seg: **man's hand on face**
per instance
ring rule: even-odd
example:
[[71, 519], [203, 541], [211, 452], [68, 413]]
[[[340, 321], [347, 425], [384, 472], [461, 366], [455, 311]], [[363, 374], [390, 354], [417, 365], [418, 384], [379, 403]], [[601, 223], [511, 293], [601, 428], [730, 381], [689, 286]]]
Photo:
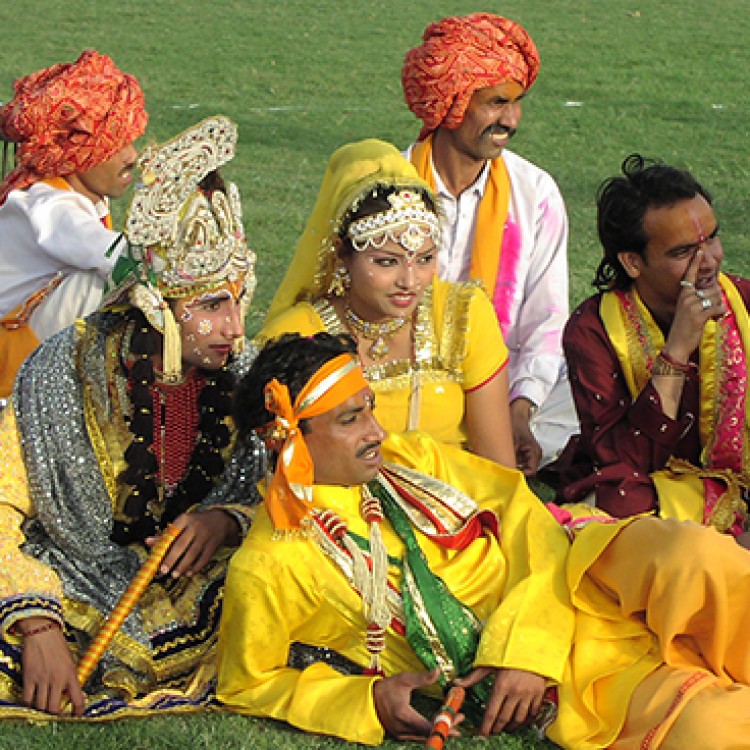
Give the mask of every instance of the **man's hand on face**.
[[[428, 738], [431, 728], [431, 723], [411, 706], [412, 691], [437, 683], [439, 675], [439, 668], [432, 671], [419, 673], [407, 672], [378, 680], [373, 687], [373, 696], [377, 715], [387, 734], [401, 741], [422, 740]], [[456, 727], [462, 718], [461, 714], [450, 732], [451, 736], [459, 736]]]
[[537, 473], [542, 456], [542, 449], [531, 431], [530, 422], [532, 403], [524, 398], [517, 398], [510, 404], [511, 425], [516, 456], [516, 466], [527, 476], [532, 476]]
[[[706, 289], [699, 289], [695, 286], [703, 253], [701, 248], [692, 257], [681, 283], [680, 293], [677, 300], [674, 317], [665, 344], [666, 353], [679, 362], [687, 363], [691, 354], [699, 346], [707, 320], [721, 318], [727, 311], [722, 300], [720, 287], [717, 283]], [[703, 301], [708, 300], [710, 305]]]
[[[185, 575], [190, 576], [202, 570], [212, 558], [218, 547], [237, 544], [239, 540], [239, 527], [236, 520], [228, 513], [219, 508], [182, 514], [173, 523], [183, 530], [170, 547], [159, 569], [161, 576], [170, 574], [175, 578]], [[156, 543], [158, 537], [150, 537], [146, 539], [146, 544], [151, 547]]]
[[536, 673], [515, 669], [499, 669], [488, 667], [479, 667], [454, 683], [467, 689], [493, 674], [495, 675], [491, 696], [487, 706], [480, 730], [481, 736], [487, 736], [517, 729], [531, 722], [540, 710], [546, 686], [546, 679]]
[[[69, 699], [74, 716], [82, 716], [85, 705], [85, 699], [77, 678], [75, 664], [61, 628], [53, 627], [23, 638], [22, 665], [23, 685], [22, 700], [25, 705], [51, 714], [60, 715]], [[31, 617], [20, 620], [17, 626], [22, 633], [29, 633], [39, 627], [43, 628], [51, 622], [47, 618]]]

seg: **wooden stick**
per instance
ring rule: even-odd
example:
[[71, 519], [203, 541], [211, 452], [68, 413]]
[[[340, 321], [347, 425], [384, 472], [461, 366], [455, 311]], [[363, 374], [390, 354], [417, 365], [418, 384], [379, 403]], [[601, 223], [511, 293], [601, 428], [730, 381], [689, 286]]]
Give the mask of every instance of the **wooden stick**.
[[80, 686], [84, 686], [99, 661], [124, 621], [130, 613], [156, 574], [159, 567], [169, 548], [183, 530], [170, 523], [152, 548], [147, 558], [119, 600], [79, 663], [77, 670], [77, 675]]
[[445, 702], [435, 716], [430, 733], [425, 743], [425, 747], [434, 750], [443, 750], [444, 745], [447, 738], [465, 698], [465, 691], [462, 687], [454, 686], [449, 691], [446, 697]]

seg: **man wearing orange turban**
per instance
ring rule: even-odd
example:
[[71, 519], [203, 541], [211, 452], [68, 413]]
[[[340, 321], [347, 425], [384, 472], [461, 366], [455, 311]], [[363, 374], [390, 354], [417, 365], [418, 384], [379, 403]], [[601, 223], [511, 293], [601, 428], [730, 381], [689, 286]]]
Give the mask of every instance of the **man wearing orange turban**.
[[0, 109], [0, 130], [17, 144], [16, 165], [0, 186], [0, 398], [9, 394], [18, 366], [40, 341], [97, 308], [106, 279], [119, 255], [119, 233], [112, 231], [107, 199], [123, 195], [131, 181], [137, 153], [132, 142], [143, 134], [147, 120], [143, 94], [136, 78], [120, 71], [109, 57], [88, 49], [73, 63], [60, 63], [17, 80], [14, 86], [14, 97]]
[[505, 147], [520, 123], [522, 98], [537, 78], [540, 57], [532, 38], [517, 22], [489, 13], [475, 13], [467, 16], [446, 18], [426, 27], [422, 44], [407, 52], [401, 75], [407, 105], [424, 124], [418, 140], [406, 153], [422, 176], [438, 193], [444, 213], [443, 242], [439, 257], [439, 276], [450, 281], [480, 279], [492, 300], [508, 347], [511, 413], [518, 467], [530, 476], [556, 457], [578, 427], [561, 346], [562, 329], [568, 317], [567, 215], [559, 189], [548, 174]]

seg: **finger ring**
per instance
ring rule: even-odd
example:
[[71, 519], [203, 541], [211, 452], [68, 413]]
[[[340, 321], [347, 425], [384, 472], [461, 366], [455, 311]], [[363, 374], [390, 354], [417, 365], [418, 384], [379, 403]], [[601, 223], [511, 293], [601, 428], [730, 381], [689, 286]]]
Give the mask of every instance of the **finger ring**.
[[706, 310], [712, 307], [712, 303], [711, 300], [705, 297], [702, 297], [701, 300], [702, 309]]
[[701, 289], [697, 289], [695, 292], [698, 298], [702, 299], [702, 300], [706, 298], [706, 296], [705, 292]]
[[684, 288], [690, 288], [690, 289], [694, 288], [694, 283], [690, 281], [684, 279], [680, 281], [680, 286]]

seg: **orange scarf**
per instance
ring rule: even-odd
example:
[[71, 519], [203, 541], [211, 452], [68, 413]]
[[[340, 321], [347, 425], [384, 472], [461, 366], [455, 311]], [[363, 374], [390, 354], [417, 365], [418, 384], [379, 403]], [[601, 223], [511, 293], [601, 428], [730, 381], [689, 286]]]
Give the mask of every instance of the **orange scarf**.
[[327, 362], [316, 372], [300, 392], [292, 406], [288, 387], [274, 378], [265, 387], [266, 408], [276, 416], [276, 427], [284, 442], [279, 455], [275, 473], [270, 482], [265, 498], [267, 510], [277, 532], [282, 533], [300, 531], [308, 522], [312, 509], [312, 485], [314, 481], [314, 467], [305, 439], [298, 426], [300, 420], [310, 418], [332, 410], [352, 396], [368, 386], [358, 360], [350, 354], [342, 354]]
[[[491, 161], [489, 178], [479, 208], [472, 250], [471, 271], [471, 278], [480, 280], [489, 296], [493, 297], [497, 278], [499, 273], [500, 255], [510, 196], [510, 182], [504, 160], [500, 157]], [[426, 139], [416, 144], [411, 152], [411, 160], [420, 175], [429, 185], [434, 192], [436, 188], [432, 164], [432, 133]]]

